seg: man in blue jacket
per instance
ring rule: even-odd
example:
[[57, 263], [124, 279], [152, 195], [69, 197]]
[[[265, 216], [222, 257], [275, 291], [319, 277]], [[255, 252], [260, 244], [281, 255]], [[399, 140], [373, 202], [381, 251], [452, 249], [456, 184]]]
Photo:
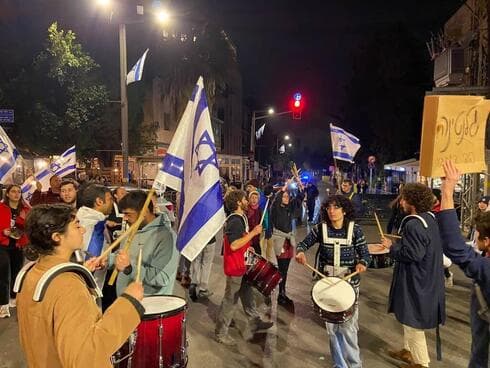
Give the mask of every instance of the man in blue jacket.
[[482, 255], [478, 254], [472, 247], [467, 246], [464, 239], [461, 235], [459, 224], [454, 207], [453, 193], [459, 179], [460, 173], [452, 161], [446, 161], [443, 165], [445, 176], [442, 186], [441, 212], [437, 215], [445, 254], [463, 270], [466, 276], [473, 279], [474, 285], [471, 300], [470, 314], [472, 337], [471, 356], [468, 368], [489, 368], [490, 327], [490, 312], [487, 307], [490, 301], [490, 212], [482, 212], [476, 219], [476, 233], [475, 240]]
[[404, 337], [404, 350], [389, 353], [392, 357], [407, 362], [406, 368], [415, 368], [428, 367], [430, 362], [424, 330], [434, 328], [445, 322], [445, 298], [442, 247], [438, 226], [435, 217], [430, 211], [435, 203], [431, 188], [419, 183], [405, 184], [401, 194], [400, 206], [407, 215], [402, 221], [400, 226], [402, 238], [393, 245], [389, 239], [383, 238], [382, 243], [385, 247], [390, 249], [390, 255], [396, 261], [393, 273], [393, 277], [390, 291], [388, 312], [394, 313], [397, 320], [403, 325]]

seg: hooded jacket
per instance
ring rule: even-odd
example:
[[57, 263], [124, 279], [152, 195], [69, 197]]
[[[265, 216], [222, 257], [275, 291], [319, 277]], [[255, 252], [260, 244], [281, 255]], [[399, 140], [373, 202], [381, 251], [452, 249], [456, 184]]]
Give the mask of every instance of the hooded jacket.
[[[172, 295], [179, 261], [179, 253], [176, 247], [176, 234], [171, 228], [165, 216], [158, 216], [151, 222], [137, 232], [130, 246], [129, 250], [132, 272], [127, 275], [122, 272], [119, 272], [116, 284], [117, 295], [121, 295], [128, 284], [136, 279], [139, 250], [142, 249], [142, 255], [141, 278], [144, 288], [144, 295]], [[114, 263], [114, 257], [111, 257], [110, 265]], [[124, 248], [126, 240], [122, 243], [121, 247]]]

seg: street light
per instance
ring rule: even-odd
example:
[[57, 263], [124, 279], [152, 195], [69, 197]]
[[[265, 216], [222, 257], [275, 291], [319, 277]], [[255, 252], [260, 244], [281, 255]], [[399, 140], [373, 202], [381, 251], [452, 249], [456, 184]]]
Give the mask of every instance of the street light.
[[285, 135], [284, 138], [285, 140], [289, 140], [290, 139], [289, 135]]
[[159, 9], [155, 14], [156, 18], [159, 23], [166, 24], [169, 22], [171, 16], [169, 12], [165, 9]]
[[102, 7], [107, 7], [111, 4], [111, 0], [97, 0], [97, 5], [101, 6]]
[[275, 112], [273, 108], [272, 107], [268, 109], [268, 114], [271, 115], [275, 113], [273, 112]]
[[292, 147], [292, 143], [290, 143], [289, 142], [288, 147]]

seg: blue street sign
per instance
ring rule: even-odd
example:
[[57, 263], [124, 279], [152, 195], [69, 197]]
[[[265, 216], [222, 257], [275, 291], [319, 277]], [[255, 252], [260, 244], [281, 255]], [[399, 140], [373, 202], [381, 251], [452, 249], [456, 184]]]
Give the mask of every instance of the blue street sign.
[[14, 110], [12, 109], [0, 109], [0, 123], [7, 123], [11, 124], [14, 123]]

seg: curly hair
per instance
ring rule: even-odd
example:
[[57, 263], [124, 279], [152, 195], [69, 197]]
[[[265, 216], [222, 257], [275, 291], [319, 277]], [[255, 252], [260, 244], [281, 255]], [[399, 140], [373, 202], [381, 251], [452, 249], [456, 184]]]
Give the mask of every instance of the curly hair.
[[490, 212], [480, 212], [475, 218], [475, 227], [479, 234], [478, 239], [482, 241], [486, 238], [490, 238]]
[[321, 217], [321, 221], [327, 223], [328, 226], [333, 226], [328, 216], [327, 210], [330, 205], [336, 205], [342, 208], [344, 213], [344, 218], [343, 227], [347, 228], [349, 222], [354, 221], [355, 217], [355, 211], [352, 203], [349, 199], [342, 195], [331, 195], [322, 203], [320, 211]]
[[434, 195], [431, 189], [425, 185], [420, 183], [408, 183], [403, 187], [401, 195], [404, 200], [410, 205], [414, 206], [417, 213], [421, 213], [429, 211], [433, 208], [434, 202]]
[[246, 197], [246, 193], [242, 190], [232, 190], [227, 193], [224, 199], [226, 208], [231, 212], [233, 212], [237, 210], [238, 206], [237, 202], [239, 202], [244, 198]]
[[63, 204], [46, 204], [34, 206], [27, 216], [25, 230], [30, 242], [26, 250], [29, 259], [34, 259], [41, 255], [46, 255], [53, 254], [55, 247], [59, 245], [52, 238], [52, 234], [56, 232], [63, 234], [66, 232], [68, 226], [75, 218], [75, 212], [70, 206]]

